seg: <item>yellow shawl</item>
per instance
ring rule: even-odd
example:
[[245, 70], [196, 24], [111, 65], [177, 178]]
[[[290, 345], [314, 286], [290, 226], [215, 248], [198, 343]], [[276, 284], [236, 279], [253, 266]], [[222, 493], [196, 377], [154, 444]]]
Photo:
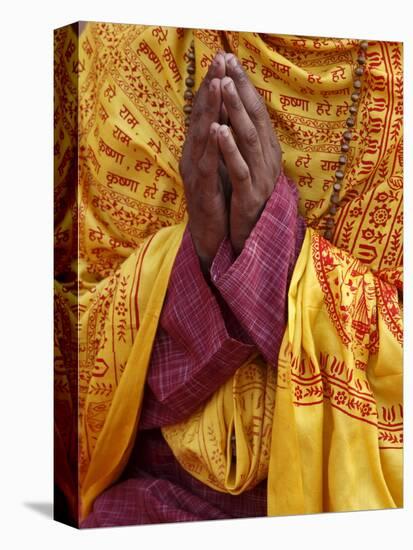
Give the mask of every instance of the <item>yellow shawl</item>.
[[[118, 477], [129, 456], [138, 422], [146, 371], [168, 280], [186, 221], [185, 199], [178, 164], [184, 138], [183, 91], [190, 41], [195, 43], [197, 89], [217, 48], [235, 52], [264, 99], [283, 148], [284, 171], [296, 181], [300, 196], [300, 210], [309, 227], [289, 291], [289, 317], [276, 374], [258, 356], [250, 360], [187, 422], [162, 430], [181, 465], [213, 488], [238, 494], [268, 476], [268, 514], [282, 514], [401, 506], [401, 364], [401, 320], [396, 288], [401, 288], [402, 236], [402, 44], [377, 42], [369, 44], [367, 68], [333, 238], [334, 247], [320, 238], [340, 149], [340, 137], [345, 127], [358, 41], [92, 23], [77, 40], [69, 27], [56, 31], [55, 178], [57, 192], [56, 254], [59, 311], [74, 309], [65, 297], [78, 281], [79, 373], [73, 382], [73, 365], [60, 363], [55, 371], [56, 431], [64, 448], [74, 439], [69, 416], [77, 413], [73, 402], [78, 399], [79, 464], [71, 492], [80, 492], [81, 518], [88, 514], [95, 498]], [[77, 181], [69, 162], [76, 149], [73, 120], [79, 112], [79, 189], [63, 200], [64, 190]], [[57, 324], [56, 348], [66, 346], [63, 323]], [[79, 266], [70, 262], [79, 241]], [[73, 98], [77, 78], [79, 87], [78, 105]]]
[[[253, 361], [239, 369], [233, 378], [187, 421], [163, 429], [164, 435], [181, 465], [204, 483], [217, 490], [237, 494], [252, 487], [268, 476], [268, 514], [274, 515], [384, 508], [401, 506], [402, 500], [402, 379], [401, 322], [396, 290], [390, 285], [375, 278], [362, 263], [332, 246], [312, 230], [308, 230], [290, 285], [288, 305], [288, 325], [280, 351], [276, 385], [273, 372], [265, 364]], [[235, 457], [230, 443], [235, 438]]]

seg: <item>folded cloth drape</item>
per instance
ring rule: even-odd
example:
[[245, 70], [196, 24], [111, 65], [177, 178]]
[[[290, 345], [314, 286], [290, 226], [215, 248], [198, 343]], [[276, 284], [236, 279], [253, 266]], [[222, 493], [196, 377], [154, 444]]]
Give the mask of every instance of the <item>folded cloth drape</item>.
[[[81, 356], [84, 360], [83, 373], [87, 372], [87, 377], [81, 374], [79, 408], [80, 470], [80, 498], [82, 519], [87, 515], [95, 498], [120, 475], [130, 455], [141, 409], [146, 376], [153, 344], [172, 266], [183, 235], [185, 224], [179, 224], [162, 230], [147, 239], [137, 253], [131, 255], [113, 277], [97, 286], [92, 296], [88, 293], [80, 298], [80, 305], [85, 312], [80, 319], [80, 336]], [[97, 324], [101, 339], [97, 342], [93, 339]]]
[[331, 245], [314, 232], [308, 231], [293, 277], [288, 300], [288, 326], [280, 352], [268, 486], [268, 514], [273, 515], [402, 507], [402, 420], [403, 416], [402, 351], [402, 321], [397, 289], [372, 274], [364, 264]]
[[396, 288], [376, 278], [362, 263], [334, 247], [312, 230], [308, 230], [290, 285], [288, 308], [288, 325], [280, 353], [276, 382], [273, 370], [255, 358], [243, 366], [212, 398], [186, 421], [163, 428], [163, 434], [181, 465], [195, 477], [216, 490], [237, 494], [253, 487], [268, 476], [268, 514], [275, 515], [398, 507], [402, 505], [402, 378], [401, 317]]

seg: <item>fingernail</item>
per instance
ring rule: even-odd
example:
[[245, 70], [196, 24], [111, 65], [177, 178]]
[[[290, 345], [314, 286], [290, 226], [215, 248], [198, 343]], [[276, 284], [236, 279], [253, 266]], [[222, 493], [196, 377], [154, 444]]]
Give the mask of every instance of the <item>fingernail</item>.
[[211, 132], [215, 134], [219, 129], [220, 125], [216, 122], [212, 122], [210, 128]]
[[230, 54], [230, 56], [227, 60], [228, 65], [232, 68], [236, 68], [237, 64], [237, 62], [235, 56], [232, 54]]
[[224, 125], [221, 125], [220, 128], [220, 133], [226, 137], [228, 137], [229, 133], [229, 129], [228, 126]]
[[224, 87], [228, 92], [232, 93], [234, 90], [234, 86], [233, 81], [229, 79], [227, 82], [224, 82]]

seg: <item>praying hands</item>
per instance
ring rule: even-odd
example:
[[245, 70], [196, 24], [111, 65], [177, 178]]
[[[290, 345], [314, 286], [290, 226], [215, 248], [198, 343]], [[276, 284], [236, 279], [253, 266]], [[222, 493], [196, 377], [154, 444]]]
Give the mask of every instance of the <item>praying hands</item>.
[[239, 254], [271, 195], [281, 170], [281, 149], [273, 130], [265, 104], [234, 55], [219, 52], [214, 59], [196, 97], [180, 166], [188, 204], [189, 226], [196, 251], [204, 270], [209, 269], [222, 240], [229, 234], [234, 251]]

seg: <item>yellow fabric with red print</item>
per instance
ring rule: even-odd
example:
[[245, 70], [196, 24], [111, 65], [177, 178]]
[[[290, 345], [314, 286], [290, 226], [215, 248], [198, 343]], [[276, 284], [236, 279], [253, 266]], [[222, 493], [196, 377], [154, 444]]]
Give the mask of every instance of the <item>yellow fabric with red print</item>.
[[[217, 49], [235, 52], [265, 102], [283, 151], [283, 170], [296, 182], [300, 197], [299, 208], [309, 228], [292, 280], [289, 296], [289, 316], [277, 373], [272, 373], [258, 356], [242, 367], [197, 415], [181, 425], [163, 430], [179, 462], [195, 476], [218, 490], [239, 494], [268, 475], [268, 513], [276, 514], [401, 506], [402, 328], [397, 291], [402, 285], [402, 44], [386, 42], [369, 42], [365, 74], [331, 244], [319, 237], [326, 227], [325, 219], [347, 117], [358, 50], [357, 40], [287, 36], [88, 22], [75, 49], [69, 26], [56, 32], [57, 54], [61, 82], [79, 80], [79, 188], [73, 201], [60, 201], [55, 236], [62, 272], [72, 272], [79, 285], [79, 476], [82, 517], [86, 517], [96, 496], [117, 479], [128, 458], [139, 419], [145, 377], [170, 272], [186, 222], [186, 203], [178, 166], [185, 135], [183, 100], [190, 42], [194, 39], [197, 89]], [[70, 174], [70, 98], [57, 90], [55, 125], [56, 186], [62, 196]], [[70, 387], [72, 376], [60, 368], [56, 375], [58, 403], [62, 411], [73, 409]], [[258, 405], [260, 421], [239, 406], [243, 391]], [[212, 428], [216, 442], [201, 444], [193, 435]], [[79, 264], [67, 259], [79, 238]], [[256, 391], [249, 389], [247, 382], [252, 375], [257, 383]], [[65, 423], [56, 427], [65, 445]]]

